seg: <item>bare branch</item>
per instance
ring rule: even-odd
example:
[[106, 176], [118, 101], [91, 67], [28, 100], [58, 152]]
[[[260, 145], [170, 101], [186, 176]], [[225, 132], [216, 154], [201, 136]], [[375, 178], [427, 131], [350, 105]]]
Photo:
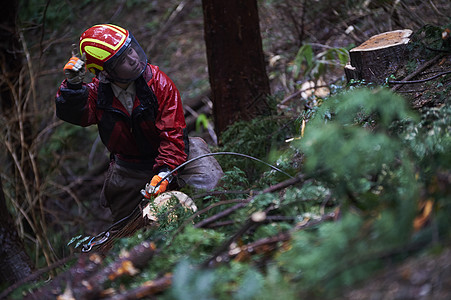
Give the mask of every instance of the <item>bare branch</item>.
[[450, 71], [442, 72], [435, 75], [431, 77], [425, 79], [409, 81], [388, 81], [389, 84], [410, 84], [421, 83], [429, 81], [447, 74], [449, 74], [451, 73], [451, 69]]

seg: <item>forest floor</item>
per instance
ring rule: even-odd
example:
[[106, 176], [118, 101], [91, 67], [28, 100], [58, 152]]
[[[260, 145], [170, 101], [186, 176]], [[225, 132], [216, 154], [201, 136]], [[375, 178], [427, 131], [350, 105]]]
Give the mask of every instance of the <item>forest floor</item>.
[[393, 264], [373, 276], [372, 278], [344, 293], [343, 299], [355, 300], [372, 299], [439, 299], [441, 300], [450, 299], [451, 295], [451, 248], [449, 247], [440, 251], [440, 254], [430, 254], [417, 257], [412, 257], [400, 264]]

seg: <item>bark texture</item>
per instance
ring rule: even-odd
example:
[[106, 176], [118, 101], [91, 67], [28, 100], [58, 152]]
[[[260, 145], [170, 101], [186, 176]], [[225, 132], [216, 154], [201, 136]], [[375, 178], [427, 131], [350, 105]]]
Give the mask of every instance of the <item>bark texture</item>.
[[203, 0], [204, 27], [210, 83], [212, 89], [213, 107], [215, 122], [215, 129], [218, 135], [222, 132], [231, 124], [239, 120], [249, 120], [258, 115], [267, 114], [270, 110], [265, 96], [270, 93], [269, 81], [267, 76], [260, 32], [257, 0], [233, 0], [229, 1], [217, 0]]
[[18, 234], [13, 220], [7, 209], [6, 202], [3, 191], [2, 182], [0, 177], [0, 283], [7, 283], [12, 284], [30, 275], [33, 269], [31, 260], [24, 249], [22, 241]]

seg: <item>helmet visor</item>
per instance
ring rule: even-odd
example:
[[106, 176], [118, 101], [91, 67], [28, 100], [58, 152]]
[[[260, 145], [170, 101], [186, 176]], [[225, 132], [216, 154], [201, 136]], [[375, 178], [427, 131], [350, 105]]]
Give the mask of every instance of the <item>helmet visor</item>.
[[133, 81], [139, 77], [143, 72], [147, 64], [147, 58], [143, 50], [138, 43], [134, 37], [130, 33], [131, 41], [129, 45], [125, 46], [123, 52], [122, 49], [118, 52], [118, 56], [115, 56], [107, 61], [104, 66], [106, 71], [113, 81], [124, 82], [128, 82]]

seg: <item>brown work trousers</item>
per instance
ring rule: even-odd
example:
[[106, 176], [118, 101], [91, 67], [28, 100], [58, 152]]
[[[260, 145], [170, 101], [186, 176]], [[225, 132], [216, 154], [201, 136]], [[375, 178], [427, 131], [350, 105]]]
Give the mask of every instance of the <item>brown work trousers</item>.
[[[155, 175], [151, 169], [147, 170], [138, 165], [139, 168], [132, 168], [118, 161], [112, 160], [109, 167], [101, 194], [101, 202], [102, 206], [110, 208], [113, 218], [113, 223], [117, 222], [133, 213], [140, 203], [143, 197], [140, 192], [151, 179]], [[168, 189], [176, 189], [188, 185], [197, 190], [204, 190], [208, 191], [212, 189], [216, 186], [223, 175], [222, 169], [216, 160], [213, 156], [208, 156], [196, 160], [186, 165], [171, 182]], [[189, 153], [188, 160], [195, 158], [208, 153], [211, 153], [205, 141], [198, 137], [191, 137], [189, 140]]]

